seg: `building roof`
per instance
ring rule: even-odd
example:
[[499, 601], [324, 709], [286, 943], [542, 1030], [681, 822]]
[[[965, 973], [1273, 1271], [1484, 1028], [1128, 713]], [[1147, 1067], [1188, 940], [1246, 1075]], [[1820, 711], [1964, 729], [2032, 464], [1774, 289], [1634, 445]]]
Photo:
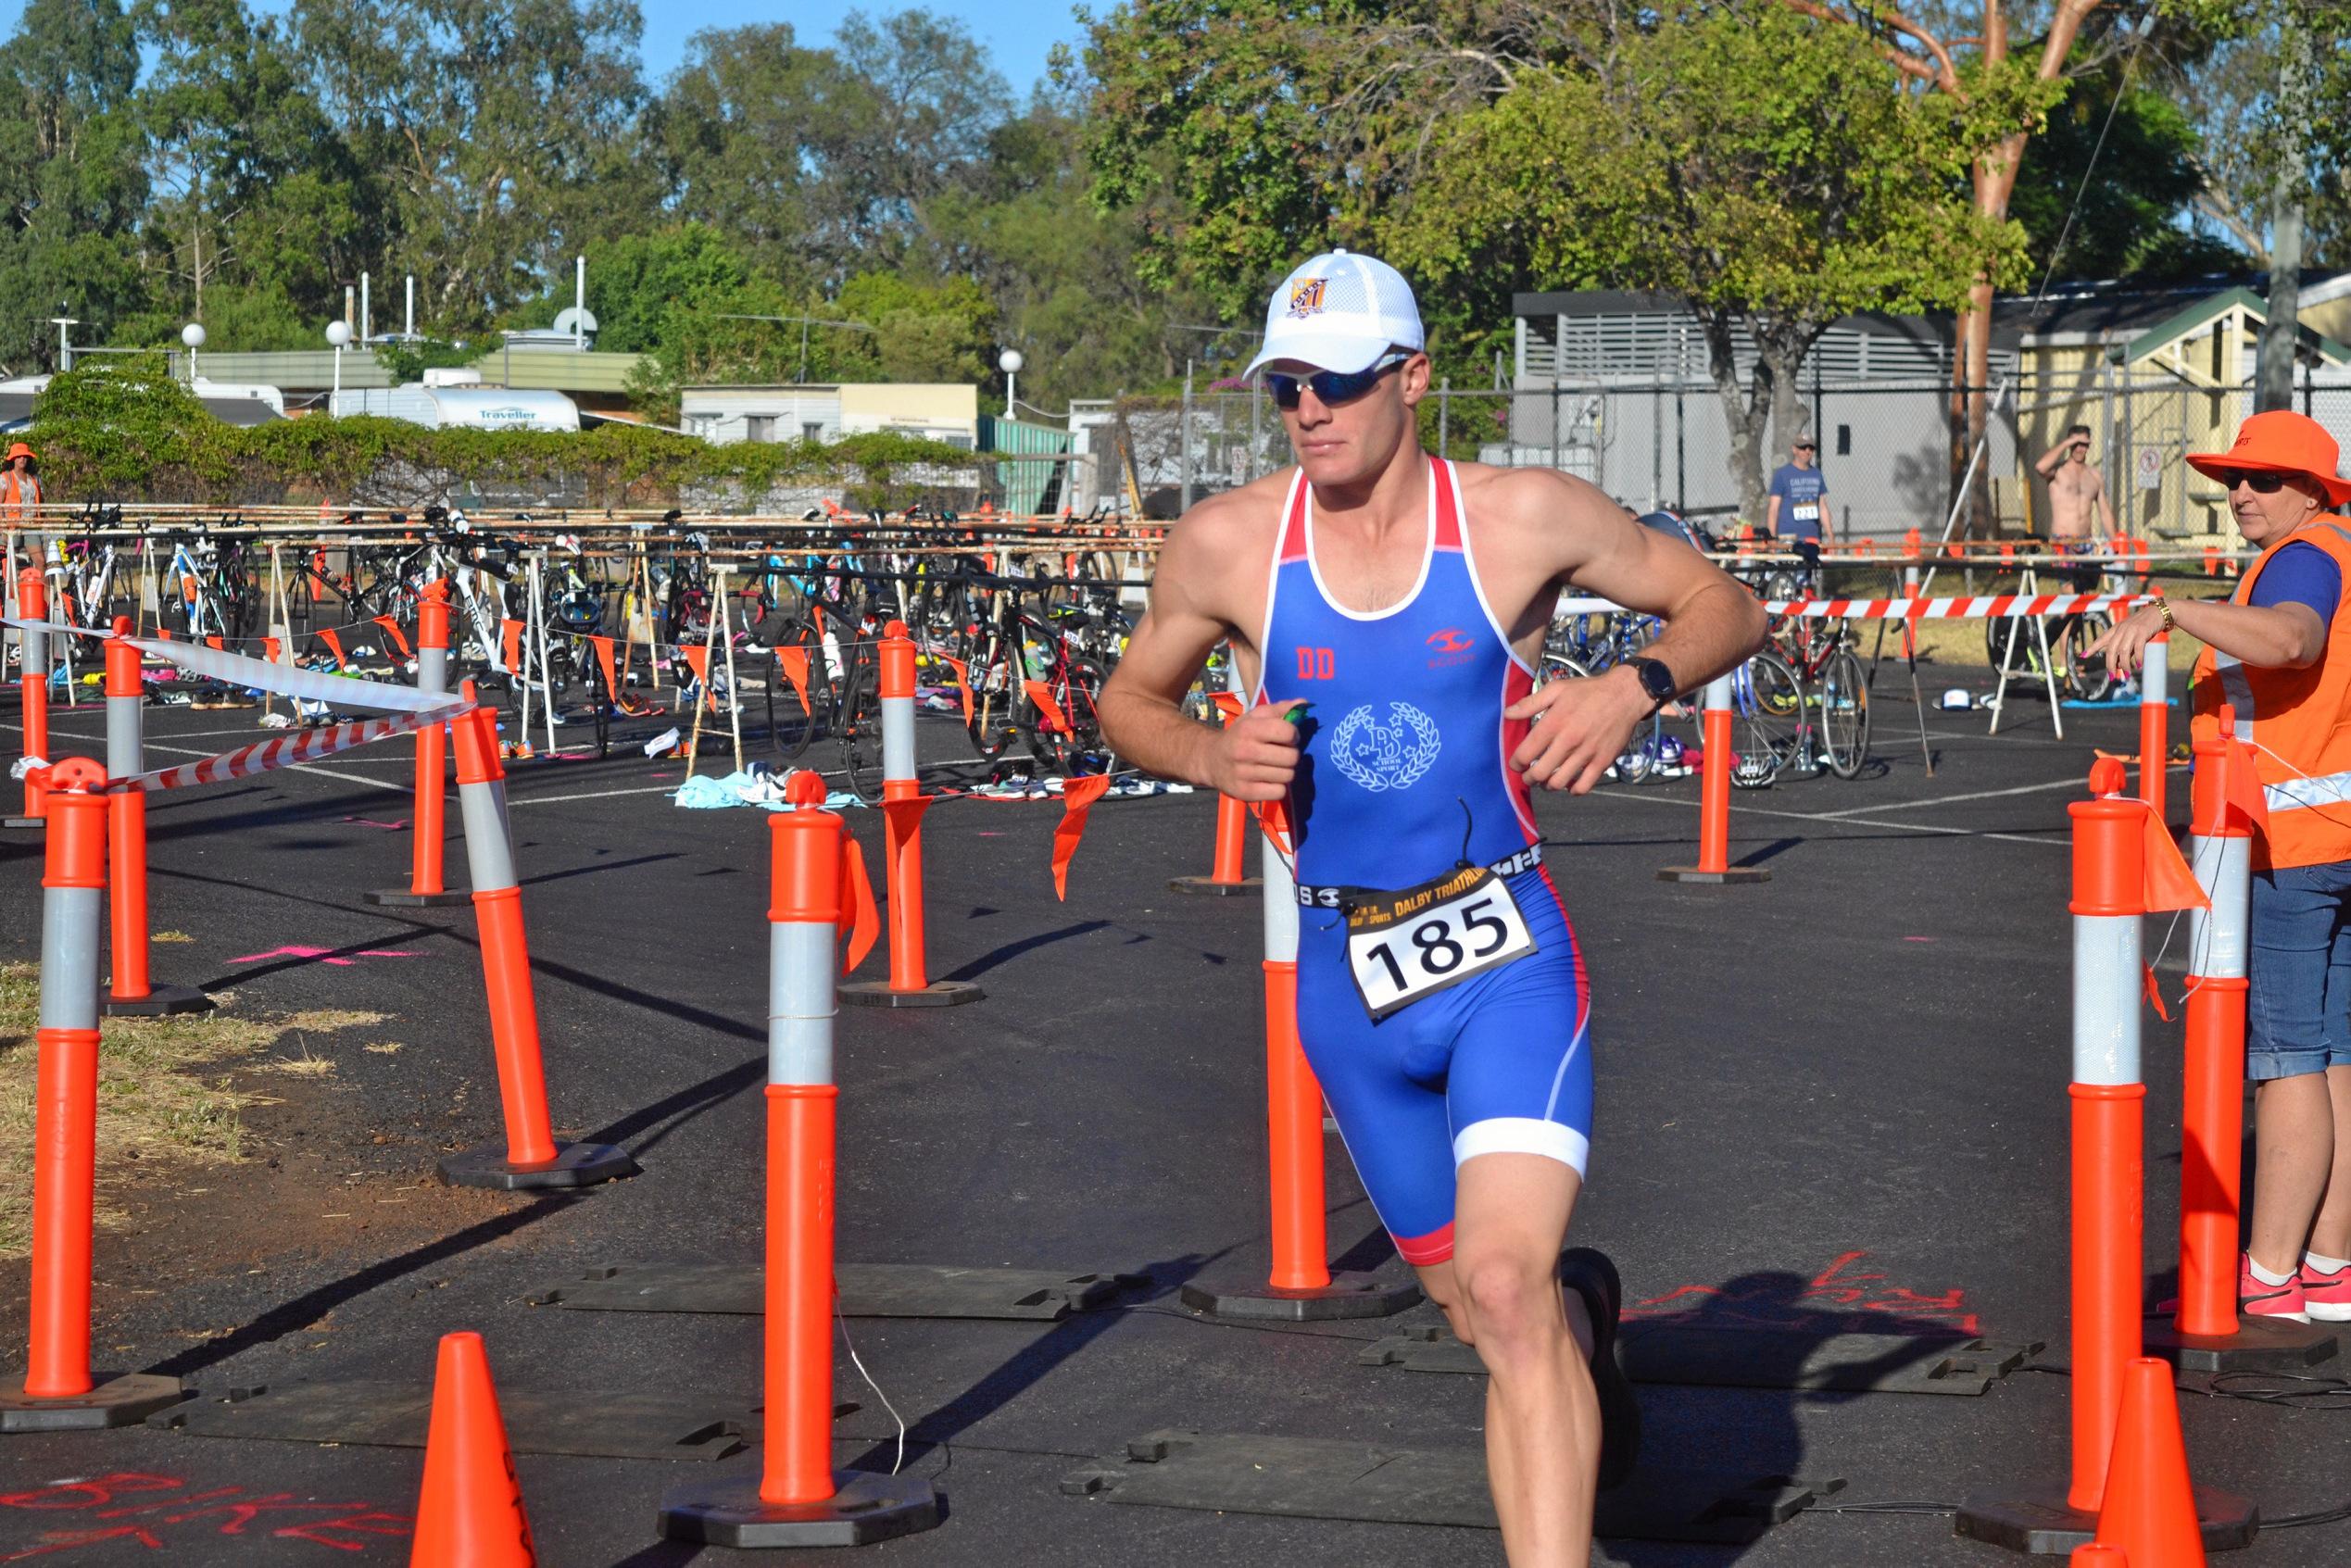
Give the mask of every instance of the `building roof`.
[[[1684, 301], [1672, 295], [1646, 291], [1583, 290], [1514, 294], [1513, 313], [1517, 317], [1692, 315]], [[1907, 315], [1881, 312], [1861, 312], [1838, 319], [1831, 326], [1875, 336], [1924, 344], [1949, 344], [1952, 317], [1947, 313]], [[1994, 345], [2005, 349], [2015, 347], [2013, 333], [2004, 338], [1995, 319]]]

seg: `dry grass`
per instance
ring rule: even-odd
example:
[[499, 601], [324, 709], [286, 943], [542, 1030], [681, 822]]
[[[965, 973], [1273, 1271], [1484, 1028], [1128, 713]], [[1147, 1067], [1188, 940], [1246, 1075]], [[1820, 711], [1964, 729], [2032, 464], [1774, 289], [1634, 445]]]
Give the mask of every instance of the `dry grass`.
[[[271, 1063], [279, 1071], [313, 1075], [333, 1072], [333, 1060], [309, 1054], [308, 1036], [382, 1022], [386, 1014], [323, 1009], [283, 1017], [240, 1017], [217, 992], [223, 1008], [207, 1015], [150, 1019], [109, 1018], [102, 1023], [97, 1141], [102, 1184], [99, 1222], [103, 1226], [120, 1218], [104, 1203], [104, 1181], [135, 1160], [142, 1182], [170, 1181], [193, 1170], [233, 1162], [245, 1156], [245, 1136], [239, 1110], [262, 1098], [236, 1087], [225, 1067], [293, 1038], [301, 1054]], [[29, 1244], [37, 1056], [38, 966], [30, 964], [0, 965], [0, 1258], [22, 1257]]]
[[[1918, 646], [1922, 659], [1944, 668], [1996, 668], [1996, 661], [1987, 658], [1986, 633], [1981, 621], [1942, 620], [1917, 622]], [[2186, 677], [2201, 645], [2182, 634], [2170, 639], [2169, 665], [2174, 676], [2171, 685], [2175, 696], [2184, 689]], [[1854, 627], [1860, 652], [1867, 658], [1876, 649], [1878, 633], [1872, 624], [1858, 621]], [[1892, 627], [1886, 633], [1887, 658], [1899, 658], [1901, 651], [1900, 628]], [[2021, 667], [2026, 641], [2032, 636], [2029, 622], [2019, 635], [2018, 663]]]

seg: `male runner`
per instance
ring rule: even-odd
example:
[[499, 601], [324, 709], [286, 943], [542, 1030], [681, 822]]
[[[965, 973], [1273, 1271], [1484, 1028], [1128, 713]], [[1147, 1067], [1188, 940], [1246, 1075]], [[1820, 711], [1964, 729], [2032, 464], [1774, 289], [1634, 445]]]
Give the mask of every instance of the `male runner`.
[[2119, 531], [2115, 509], [2098, 470], [2088, 461], [2092, 432], [2086, 424], [2075, 424], [2067, 433], [2064, 441], [2038, 459], [2034, 468], [2048, 482], [2051, 508], [2051, 539], [2058, 545], [2079, 548], [2101, 536], [2110, 538]]
[[[1487, 1365], [1489, 1472], [1509, 1560], [1521, 1568], [1588, 1563], [1595, 1481], [1623, 1478], [1639, 1412], [1614, 1361], [1615, 1271], [1595, 1252], [1561, 1253], [1585, 1166], [1593, 1085], [1581, 958], [1540, 854], [1529, 787], [1589, 792], [1657, 704], [1734, 665], [1761, 645], [1765, 618], [1753, 596], [1688, 547], [1642, 527], [1588, 483], [1553, 471], [1431, 461], [1414, 422], [1431, 376], [1414, 299], [1402, 276], [1376, 259], [1338, 251], [1305, 262], [1274, 293], [1259, 358], [1299, 463], [1195, 507], [1170, 533], [1145, 616], [1100, 701], [1105, 737], [1143, 768], [1257, 803], [1287, 800], [1301, 892], [1298, 1021], [1305, 1049], [1381, 1220], [1455, 1330]], [[1669, 622], [1642, 662], [1534, 690], [1534, 663], [1562, 585], [1570, 582]], [[1214, 643], [1230, 639], [1258, 702], [1222, 731], [1185, 719], [1178, 705]]]

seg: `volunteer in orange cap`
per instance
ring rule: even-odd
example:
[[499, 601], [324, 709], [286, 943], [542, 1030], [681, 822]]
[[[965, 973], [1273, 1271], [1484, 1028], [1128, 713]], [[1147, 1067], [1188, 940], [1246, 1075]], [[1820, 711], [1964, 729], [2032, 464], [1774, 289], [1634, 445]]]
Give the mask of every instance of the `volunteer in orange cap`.
[[2240, 1266], [2241, 1311], [2293, 1321], [2351, 1321], [2351, 519], [2332, 515], [2351, 501], [2351, 483], [2338, 477], [2338, 445], [2317, 421], [2287, 410], [2248, 418], [2229, 453], [2190, 455], [2190, 465], [2225, 486], [2239, 532], [2261, 551], [2227, 601], [2160, 602], [2134, 612], [2094, 646], [2124, 668], [2137, 669], [2149, 636], [2171, 625], [2203, 641], [2191, 692], [2197, 736], [2217, 736], [2219, 707], [2233, 706], [2238, 736], [2252, 742], [2269, 821], [2253, 844], [2247, 1007], [2247, 1076], [2256, 1083], [2257, 1160], [2249, 1249]]
[[38, 508], [43, 498], [37, 473], [37, 457], [30, 445], [20, 441], [8, 446], [4, 467], [0, 467], [0, 521], [21, 522], [36, 520]]

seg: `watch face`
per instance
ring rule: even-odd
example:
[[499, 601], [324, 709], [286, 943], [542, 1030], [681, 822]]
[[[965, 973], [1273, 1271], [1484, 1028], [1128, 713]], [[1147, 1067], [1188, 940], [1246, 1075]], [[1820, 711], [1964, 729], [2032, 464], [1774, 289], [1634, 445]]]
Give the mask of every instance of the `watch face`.
[[1659, 701], [1670, 698], [1675, 693], [1675, 682], [1669, 669], [1658, 660], [1642, 660], [1637, 667], [1643, 689]]

